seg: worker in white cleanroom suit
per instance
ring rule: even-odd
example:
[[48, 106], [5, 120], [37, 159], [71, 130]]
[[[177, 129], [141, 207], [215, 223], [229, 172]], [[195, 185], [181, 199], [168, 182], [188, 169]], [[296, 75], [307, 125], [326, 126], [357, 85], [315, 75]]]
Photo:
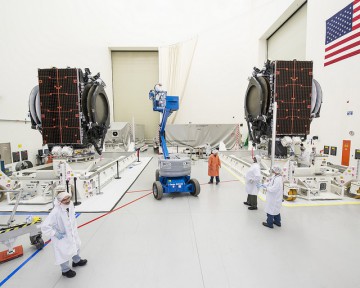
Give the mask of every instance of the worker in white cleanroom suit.
[[253, 158], [254, 163], [250, 166], [250, 167], [247, 173], [246, 174], [246, 183], [245, 190], [248, 195], [247, 200], [244, 204], [249, 206], [248, 209], [251, 210], [257, 210], [257, 197], [259, 190], [259, 186], [261, 179], [261, 171], [260, 166], [261, 156], [257, 155]]
[[55, 206], [43, 223], [42, 222], [41, 229], [43, 234], [51, 237], [51, 241], [53, 245], [55, 257], [55, 264], [61, 265], [62, 275], [71, 278], [75, 276], [76, 272], [70, 269], [69, 260], [72, 259], [72, 267], [82, 266], [86, 265], [87, 261], [86, 259], [81, 259], [79, 255], [79, 251], [81, 243], [78, 233], [74, 207], [73, 203], [71, 201], [71, 194], [65, 191], [64, 187], [57, 188], [58, 193], [54, 201]]
[[298, 157], [298, 166], [301, 167], [310, 167], [310, 155], [304, 146], [302, 146], [300, 147], [301, 153]]
[[212, 149], [210, 145], [208, 144], [210, 143], [206, 143], [205, 146], [205, 150], [206, 156], [210, 156], [211, 154], [211, 149]]
[[159, 83], [155, 85], [154, 89], [156, 92], [160, 92], [164, 91], [163, 87], [161, 83]]
[[316, 147], [312, 147], [312, 152], [310, 154], [310, 161], [313, 166], [315, 163], [316, 149]]
[[281, 173], [281, 168], [277, 166], [273, 166], [272, 170], [274, 174], [271, 178], [268, 184], [262, 185], [266, 190], [266, 200], [265, 211], [267, 214], [267, 221], [262, 224], [269, 228], [273, 228], [274, 224], [281, 227], [281, 221], [280, 210], [282, 205], [283, 197], [283, 181]]
[[155, 97], [157, 104], [157, 106], [164, 107], [166, 104], [165, 94], [161, 92], [165, 92], [163, 85], [161, 83], [157, 83], [154, 88], [155, 92]]

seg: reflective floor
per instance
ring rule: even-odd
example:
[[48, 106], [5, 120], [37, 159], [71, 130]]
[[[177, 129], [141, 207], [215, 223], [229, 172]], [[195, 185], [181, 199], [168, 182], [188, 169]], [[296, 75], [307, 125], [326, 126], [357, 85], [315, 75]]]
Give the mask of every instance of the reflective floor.
[[[155, 177], [157, 160], [155, 156], [118, 205], [119, 209], [98, 219], [104, 214], [82, 213], [77, 220], [79, 225], [86, 224], [79, 229], [82, 242], [81, 256], [89, 261], [85, 267], [74, 268], [77, 273], [76, 278], [68, 279], [62, 276], [59, 267], [54, 265], [54, 257], [51, 243], [38, 253], [30, 244], [27, 236], [18, 237], [16, 244], [24, 247], [24, 256], [0, 265], [0, 283], [5, 287], [75, 287], [178, 288], [272, 287], [276, 288], [301, 287], [360, 287], [360, 278], [357, 273], [360, 254], [357, 244], [360, 237], [360, 205], [352, 205], [316, 207], [283, 207], [281, 212], [283, 220], [283, 227], [270, 229], [260, 225], [265, 220], [264, 203], [259, 199], [259, 210], [249, 211], [243, 203], [246, 198], [243, 182], [224, 167], [220, 171], [221, 181], [219, 185], [208, 184], [207, 161], [199, 159], [192, 167], [192, 177], [197, 179], [202, 185], [199, 197], [194, 197], [187, 194], [166, 194], [160, 202], [154, 199], [150, 190]], [[8, 217], [0, 216], [0, 222], [5, 223]], [[0, 244], [0, 250], [5, 250], [5, 246]], [[26, 217], [22, 214], [17, 220]], [[144, 154], [152, 155], [150, 151]]]

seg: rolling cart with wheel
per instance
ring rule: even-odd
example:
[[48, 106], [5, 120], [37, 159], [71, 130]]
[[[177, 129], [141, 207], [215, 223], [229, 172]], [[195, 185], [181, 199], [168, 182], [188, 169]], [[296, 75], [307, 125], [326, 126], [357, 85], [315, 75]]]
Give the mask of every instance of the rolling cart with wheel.
[[29, 234], [30, 239], [30, 243], [36, 247], [36, 249], [41, 250], [44, 246], [44, 242], [42, 238], [41, 228], [41, 224], [42, 220], [40, 217], [32, 217], [27, 222], [19, 224], [13, 225], [14, 218], [19, 202], [21, 195], [22, 190], [9, 190], [7, 191], [1, 191], [8, 193], [10, 192], [17, 193], [17, 198], [16, 203], [7, 224], [3, 224], [4, 228], [0, 228], [0, 243], [6, 245], [8, 249], [0, 252], [0, 263], [12, 260], [23, 255], [23, 249], [21, 245], [14, 247], [15, 242], [17, 237], [25, 234]]

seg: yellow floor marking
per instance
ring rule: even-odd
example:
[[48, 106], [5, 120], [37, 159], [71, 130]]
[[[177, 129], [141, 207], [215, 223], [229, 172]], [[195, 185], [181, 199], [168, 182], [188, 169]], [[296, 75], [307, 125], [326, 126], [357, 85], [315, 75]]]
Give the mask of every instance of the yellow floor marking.
[[245, 182], [243, 178], [241, 178], [232, 171], [232, 170], [225, 166], [222, 166], [237, 179], [242, 183], [245, 184]]

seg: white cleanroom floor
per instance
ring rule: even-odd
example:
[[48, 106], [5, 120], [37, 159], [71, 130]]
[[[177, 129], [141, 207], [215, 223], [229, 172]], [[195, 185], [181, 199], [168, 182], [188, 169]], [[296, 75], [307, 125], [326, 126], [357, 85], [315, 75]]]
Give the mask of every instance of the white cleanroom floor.
[[[154, 156], [142, 173], [118, 204], [118, 209], [109, 214], [97, 213], [82, 213], [77, 219], [79, 225], [83, 225], [79, 230], [82, 243], [81, 256], [89, 260], [87, 266], [75, 268], [78, 275], [72, 279], [67, 279], [61, 275], [59, 267], [54, 265], [54, 258], [51, 243], [34, 255], [35, 249], [31, 247], [27, 236], [18, 237], [16, 244], [24, 246], [24, 256], [0, 265], [0, 283], [7, 287], [33, 287], [42, 288], [78, 287], [175, 288], [264, 288], [297, 288], [310, 287], [317, 288], [360, 287], [360, 278], [358, 274], [358, 265], [360, 253], [356, 246], [360, 237], [360, 205], [348, 205], [309, 207], [283, 207], [281, 212], [284, 226], [270, 229], [260, 224], [265, 220], [264, 203], [260, 198], [257, 211], [249, 211], [243, 203], [246, 198], [243, 181], [237, 178], [224, 167], [220, 171], [220, 185], [208, 185], [207, 164], [204, 160], [198, 160], [192, 167], [192, 177], [198, 179], [202, 185], [199, 197], [194, 197], [187, 194], [167, 195], [160, 201], [154, 199], [150, 190], [155, 177], [157, 158], [148, 151], [146, 156]], [[0, 222], [5, 223], [8, 217], [0, 216]], [[26, 216], [18, 215], [16, 219], [20, 221]], [[5, 246], [1, 245], [1, 250], [5, 250]]]

